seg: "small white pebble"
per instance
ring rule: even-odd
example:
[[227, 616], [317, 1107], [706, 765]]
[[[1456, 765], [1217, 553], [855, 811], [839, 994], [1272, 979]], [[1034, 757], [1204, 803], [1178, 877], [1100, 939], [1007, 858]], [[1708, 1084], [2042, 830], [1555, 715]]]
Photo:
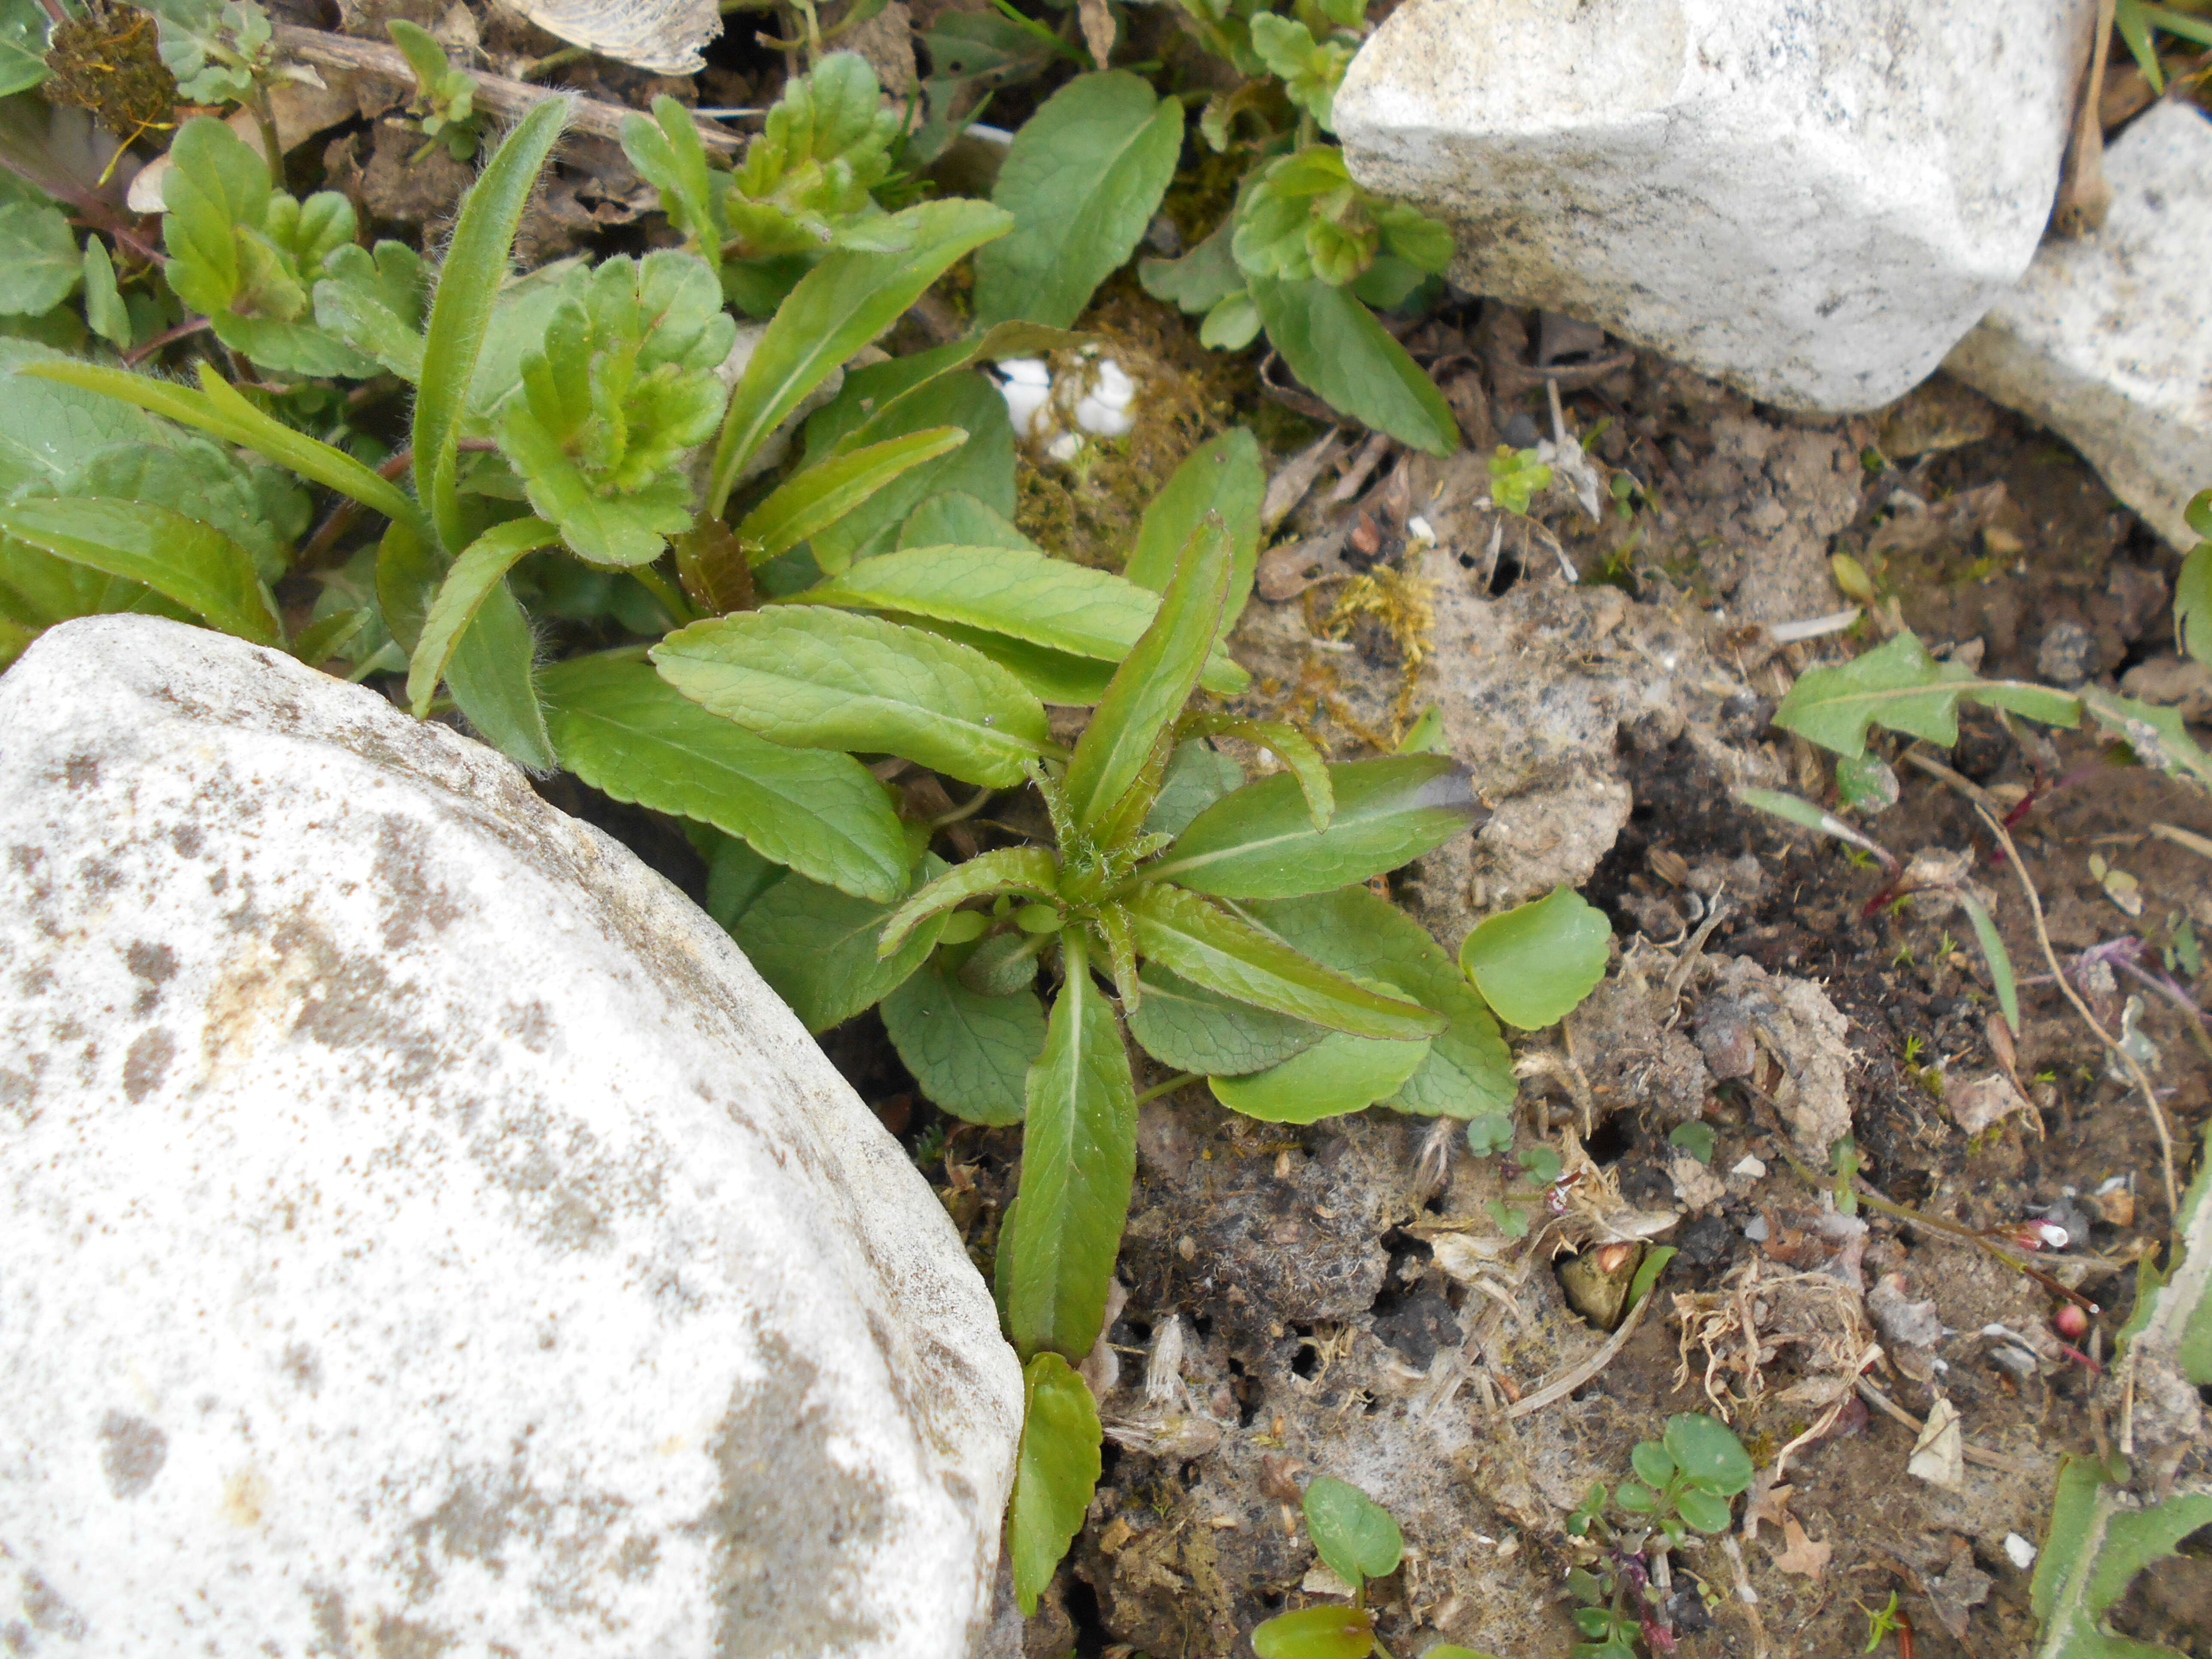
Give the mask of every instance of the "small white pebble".
[[1050, 459], [1063, 463], [1072, 461], [1082, 450], [1082, 439], [1073, 432], [1062, 432], [1052, 439], [1046, 447], [1046, 453]]
[[2031, 1567], [2038, 1555], [2037, 1547], [2016, 1532], [2008, 1533], [2003, 1541], [2003, 1549], [2008, 1558], [2017, 1569], [2025, 1571]]
[[1438, 538], [1428, 520], [1424, 517], [1416, 515], [1409, 519], [1407, 523], [1407, 528], [1409, 537], [1416, 541], [1434, 544]]
[[1754, 1156], [1747, 1155], [1731, 1169], [1730, 1175], [1745, 1176], [1753, 1180], [1763, 1178], [1768, 1173], [1767, 1165]]
[[999, 386], [1008, 406], [1010, 420], [1017, 433], [1024, 437], [1040, 435], [1036, 430], [1037, 417], [1049, 408], [1050, 377], [1048, 365], [1040, 359], [1009, 359], [998, 365], [1001, 380]]
[[1764, 1215], [1755, 1218], [1744, 1227], [1743, 1233], [1745, 1237], [1753, 1243], [1763, 1243], [1769, 1236], [1769, 1228]]
[[1078, 402], [1073, 416], [1079, 427], [1099, 436], [1120, 436], [1128, 432], [1134, 423], [1129, 410], [1136, 392], [1135, 383], [1114, 361], [1108, 359], [1098, 362], [1097, 376], [1089, 392]]

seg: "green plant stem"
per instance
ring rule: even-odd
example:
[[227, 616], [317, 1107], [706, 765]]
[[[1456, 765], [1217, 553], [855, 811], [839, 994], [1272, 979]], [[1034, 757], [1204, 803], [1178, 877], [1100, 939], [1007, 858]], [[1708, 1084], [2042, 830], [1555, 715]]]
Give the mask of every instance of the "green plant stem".
[[266, 154], [270, 176], [281, 190], [284, 181], [284, 161], [267, 88], [257, 75], [252, 81], [251, 106]]
[[559, 69], [587, 58], [592, 55], [588, 48], [570, 45], [525, 64], [517, 74], [516, 78], [524, 82], [534, 82]]
[[1183, 1073], [1137, 1095], [1134, 1103], [1139, 1108], [1152, 1100], [1171, 1093], [1194, 1082], [1202, 1080], [1204, 1074], [1194, 1073]]
[[1000, 792], [987, 786], [979, 788], [977, 793], [969, 801], [927, 821], [933, 832], [954, 823], [963, 822], [974, 816], [991, 799]]
[[701, 613], [686, 600], [678, 589], [656, 569], [649, 566], [632, 567], [628, 573], [660, 604], [674, 623], [679, 627], [699, 619]]

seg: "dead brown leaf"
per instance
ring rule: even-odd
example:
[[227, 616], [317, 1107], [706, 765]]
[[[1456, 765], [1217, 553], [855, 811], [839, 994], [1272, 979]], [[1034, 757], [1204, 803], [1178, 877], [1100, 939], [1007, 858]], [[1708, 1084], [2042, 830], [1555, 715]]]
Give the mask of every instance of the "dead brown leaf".
[[1832, 1553], [1832, 1544], [1812, 1540], [1795, 1517], [1784, 1516], [1783, 1523], [1786, 1548], [1773, 1556], [1773, 1565], [1779, 1571], [1820, 1581]]
[[1100, 71], [1109, 70], [1110, 55], [1115, 40], [1117, 27], [1105, 0], [1079, 0], [1079, 20], [1085, 44]]

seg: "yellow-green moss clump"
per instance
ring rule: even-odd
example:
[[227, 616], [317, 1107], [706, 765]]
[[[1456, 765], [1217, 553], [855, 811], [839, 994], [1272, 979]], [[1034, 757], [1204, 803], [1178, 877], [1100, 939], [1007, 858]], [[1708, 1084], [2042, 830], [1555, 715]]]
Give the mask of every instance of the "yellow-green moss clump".
[[[1205, 350], [1180, 313], [1150, 298], [1125, 274], [1112, 280], [1077, 328], [1095, 339], [1101, 353], [1116, 362], [1137, 385], [1132, 431], [1118, 439], [1092, 441], [1069, 463], [1054, 462], [1024, 451], [1018, 459], [1017, 526], [1041, 545], [1072, 561], [1116, 570], [1127, 561], [1143, 510], [1194, 448], [1237, 422], [1239, 405], [1257, 401], [1257, 383], [1249, 362]], [[1087, 360], [1079, 352], [1057, 354], [1051, 363], [1055, 377], [1084, 373]]]
[[178, 88], [173, 75], [159, 58], [156, 23], [151, 15], [133, 6], [94, 4], [88, 15], [70, 18], [54, 27], [46, 61], [50, 73], [41, 94], [50, 103], [87, 108], [126, 142], [153, 135], [163, 142], [173, 119]]

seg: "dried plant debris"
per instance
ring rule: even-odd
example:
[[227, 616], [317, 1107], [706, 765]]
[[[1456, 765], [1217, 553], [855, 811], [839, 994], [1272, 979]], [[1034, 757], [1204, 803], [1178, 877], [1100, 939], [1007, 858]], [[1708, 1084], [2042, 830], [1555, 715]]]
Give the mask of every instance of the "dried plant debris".
[[664, 75], [691, 75], [706, 67], [701, 48], [721, 32], [720, 11], [713, 0], [513, 0], [517, 11], [551, 34], [605, 58]]
[[1802, 1153], [1824, 1164], [1835, 1141], [1851, 1132], [1852, 1116], [1846, 1076], [1853, 1058], [1844, 1039], [1849, 1023], [1821, 989], [1808, 980], [1771, 974], [1747, 957], [1716, 960], [1712, 983], [1700, 1004], [1697, 1017], [1697, 1041], [1716, 1079], [1742, 1080], [1772, 1102]]

